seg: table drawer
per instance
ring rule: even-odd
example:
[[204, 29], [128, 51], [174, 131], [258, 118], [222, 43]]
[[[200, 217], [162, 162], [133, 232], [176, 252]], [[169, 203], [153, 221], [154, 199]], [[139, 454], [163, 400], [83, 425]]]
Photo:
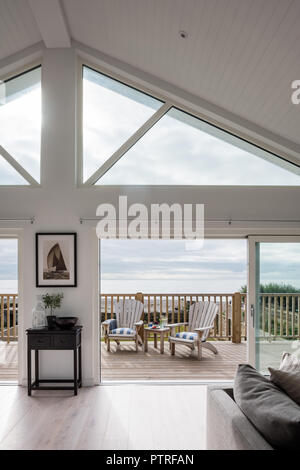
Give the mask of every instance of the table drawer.
[[73, 336], [75, 335], [55, 335], [57, 336], [53, 336], [53, 349], [72, 349], [76, 347], [76, 337]]
[[37, 336], [39, 335], [32, 335], [28, 337], [28, 344], [30, 348], [35, 349], [50, 349], [51, 347], [51, 336], [43, 335]]

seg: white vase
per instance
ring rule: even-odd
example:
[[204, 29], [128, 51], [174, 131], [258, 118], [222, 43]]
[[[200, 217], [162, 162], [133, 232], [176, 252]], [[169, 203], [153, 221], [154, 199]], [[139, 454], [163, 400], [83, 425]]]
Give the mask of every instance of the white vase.
[[47, 325], [46, 314], [44, 306], [42, 300], [42, 296], [38, 294], [35, 306], [32, 311], [32, 327], [35, 329], [41, 329], [46, 327]]

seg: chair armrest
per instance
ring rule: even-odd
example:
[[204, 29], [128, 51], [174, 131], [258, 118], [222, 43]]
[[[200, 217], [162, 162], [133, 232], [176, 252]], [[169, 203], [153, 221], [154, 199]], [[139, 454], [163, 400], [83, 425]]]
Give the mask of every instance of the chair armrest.
[[107, 333], [118, 326], [117, 325], [116, 319], [108, 319], [104, 321], [103, 320], [102, 325], [103, 329], [105, 334], [109, 334]]
[[134, 324], [134, 326], [135, 328], [139, 335], [139, 331], [143, 329], [144, 325], [144, 321], [142, 320], [139, 321]]
[[102, 323], [102, 325], [106, 325], [107, 323], [108, 325], [113, 321], [115, 321], [115, 319], [106, 319], [108, 320], [104, 320]]
[[183, 323], [178, 323], [168, 324], [165, 326], [170, 328], [170, 336], [175, 336], [175, 328], [178, 326], [183, 326], [188, 325], [188, 322], [181, 322]]
[[207, 330], [209, 330], [215, 327], [213, 326], [215, 325], [211, 325], [211, 326], [196, 328], [193, 330], [196, 331], [203, 332]]

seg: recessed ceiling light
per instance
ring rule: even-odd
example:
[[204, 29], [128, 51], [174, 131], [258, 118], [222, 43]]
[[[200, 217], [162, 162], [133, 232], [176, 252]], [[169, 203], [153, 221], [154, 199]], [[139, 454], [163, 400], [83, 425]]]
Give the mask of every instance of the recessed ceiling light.
[[180, 32], [179, 30], [179, 34], [180, 38], [185, 39], [188, 37], [188, 33], [185, 31], [181, 30]]

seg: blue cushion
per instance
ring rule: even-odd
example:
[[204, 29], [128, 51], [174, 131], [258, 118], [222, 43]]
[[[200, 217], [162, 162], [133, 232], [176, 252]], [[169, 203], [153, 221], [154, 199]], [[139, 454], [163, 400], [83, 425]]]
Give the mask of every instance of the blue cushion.
[[179, 332], [177, 333], [176, 334], [177, 339], [178, 338], [192, 340], [196, 340], [198, 338], [198, 334], [193, 332]]
[[130, 335], [135, 334], [136, 332], [135, 330], [128, 328], [115, 328], [109, 333], [113, 334]]

